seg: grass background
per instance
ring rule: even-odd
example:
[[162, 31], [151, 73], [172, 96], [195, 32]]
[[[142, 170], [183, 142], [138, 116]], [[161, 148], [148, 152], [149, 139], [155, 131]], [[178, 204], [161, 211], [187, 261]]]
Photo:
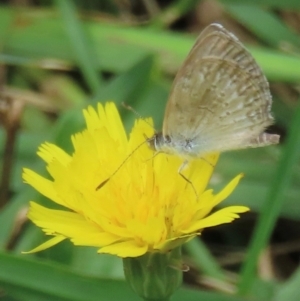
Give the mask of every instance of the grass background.
[[[214, 301], [247, 300], [298, 301], [300, 293], [299, 251], [300, 247], [300, 184], [299, 162], [300, 146], [300, 109], [299, 104], [300, 62], [300, 2], [296, 0], [214, 1], [179, 0], [77, 1], [16, 0], [0, 2], [0, 116], [2, 126], [0, 130], [1, 173], [0, 196], [0, 300], [139, 300], [124, 282], [121, 260], [112, 256], [96, 255], [96, 248], [75, 248], [67, 242], [35, 255], [21, 255], [20, 251], [30, 249], [45, 240], [45, 235], [25, 219], [28, 200], [47, 202], [31, 188], [22, 183], [21, 172], [24, 165], [45, 174], [45, 168], [36, 156], [37, 147], [44, 141], [51, 141], [71, 152], [70, 135], [84, 128], [81, 108], [111, 99], [120, 105], [124, 101], [132, 106], [143, 116], [153, 116], [157, 130], [161, 128], [164, 109], [173, 78], [200, 31], [211, 22], [219, 22], [239, 37], [251, 52], [262, 68], [270, 82], [274, 101], [273, 107], [276, 123], [269, 131], [281, 134], [281, 142], [279, 146], [224, 153], [221, 157], [210, 186], [218, 189], [240, 172], [245, 172], [245, 178], [225, 204], [243, 204], [251, 207], [251, 212], [232, 224], [205, 230], [200, 240], [194, 240], [185, 246], [184, 260], [192, 269], [185, 274], [185, 284], [172, 300], [203, 300]], [[129, 131], [136, 116], [120, 107], [124, 121]]]

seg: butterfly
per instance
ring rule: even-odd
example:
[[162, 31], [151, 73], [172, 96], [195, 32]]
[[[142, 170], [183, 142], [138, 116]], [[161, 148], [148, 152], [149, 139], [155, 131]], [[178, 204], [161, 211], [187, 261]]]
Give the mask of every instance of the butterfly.
[[[206, 27], [199, 36], [176, 76], [170, 93], [165, 112], [162, 132], [158, 132], [146, 140], [150, 148], [159, 153], [175, 154], [185, 159], [178, 172], [186, 181], [191, 182], [181, 172], [190, 160], [194, 158], [202, 158], [206, 154], [240, 149], [261, 147], [278, 143], [280, 136], [276, 134], [270, 134], [263, 131], [274, 122], [271, 112], [272, 98], [267, 80], [262, 71], [252, 56], [235, 36], [219, 24], [213, 23]], [[112, 175], [98, 186], [97, 190], [101, 188], [124, 164], [130, 156], [128, 156]], [[137, 150], [143, 143], [136, 148]]]
[[147, 140], [149, 145], [154, 151], [178, 155], [187, 159], [199, 157], [212, 152], [221, 152], [231, 150], [260, 147], [279, 143], [279, 135], [265, 133], [264, 130], [274, 122], [271, 112], [272, 99], [268, 82], [262, 71], [252, 56], [235, 36], [220, 25], [213, 23], [205, 28], [199, 36], [176, 76], [171, 91], [165, 112], [162, 131]]

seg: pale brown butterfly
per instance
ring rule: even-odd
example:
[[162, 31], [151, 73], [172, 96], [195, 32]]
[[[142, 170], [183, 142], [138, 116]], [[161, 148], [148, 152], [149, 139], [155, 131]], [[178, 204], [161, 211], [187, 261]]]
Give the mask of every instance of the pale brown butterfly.
[[[264, 129], [273, 123], [271, 112], [272, 99], [267, 81], [262, 71], [251, 55], [234, 35], [218, 24], [211, 24], [205, 28], [199, 36], [182, 66], [176, 75], [166, 108], [162, 132], [156, 134], [147, 140], [149, 147], [156, 151], [173, 154], [183, 157], [185, 160], [178, 172], [189, 182], [187, 178], [180, 172], [191, 158], [202, 158], [206, 154], [214, 152], [221, 152], [231, 150], [260, 147], [279, 143], [279, 135], [265, 133]], [[120, 168], [128, 159], [127, 157], [116, 171], [106, 180], [99, 185], [97, 189], [101, 188]]]
[[269, 85], [262, 71], [251, 55], [234, 35], [218, 24], [211, 24], [202, 31], [182, 66], [178, 72], [174, 81], [165, 112], [162, 132], [148, 139], [149, 146], [156, 151], [179, 155], [186, 159], [200, 157], [207, 153], [248, 148], [249, 147], [260, 147], [279, 143], [279, 135], [264, 133], [265, 128], [273, 123], [271, 112], [272, 98], [269, 89]]

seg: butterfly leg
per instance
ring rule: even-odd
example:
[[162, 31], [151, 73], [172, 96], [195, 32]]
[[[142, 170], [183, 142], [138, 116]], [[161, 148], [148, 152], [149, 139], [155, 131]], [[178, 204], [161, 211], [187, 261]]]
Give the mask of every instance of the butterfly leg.
[[216, 166], [214, 165], [205, 158], [204, 157], [200, 157], [200, 159], [204, 161], [208, 164], [213, 168]]
[[188, 164], [189, 163], [188, 160], [185, 160], [179, 168], [178, 171], [179, 175], [188, 183], [190, 184], [198, 200], [198, 194], [196, 190], [194, 185], [193, 185], [192, 181], [187, 178], [182, 172]]

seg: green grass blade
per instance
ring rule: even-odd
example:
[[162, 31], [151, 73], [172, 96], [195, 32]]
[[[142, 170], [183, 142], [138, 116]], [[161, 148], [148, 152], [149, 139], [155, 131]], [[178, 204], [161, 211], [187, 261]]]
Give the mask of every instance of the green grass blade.
[[[188, 37], [187, 35], [151, 30], [147, 28], [122, 27], [118, 25], [101, 22], [90, 21], [84, 23], [84, 27], [94, 43], [94, 48], [95, 54], [93, 58], [93, 68], [117, 73], [126, 71], [148, 54], [155, 54], [158, 58], [158, 62], [165, 71], [175, 73], [183, 61], [195, 41], [196, 37]], [[28, 21], [28, 26], [14, 27], [8, 40], [5, 45], [4, 53], [0, 53], [0, 62], [10, 64], [14, 64], [30, 66], [36, 66], [45, 58], [53, 58], [61, 60], [67, 65], [74, 64], [78, 64], [70, 54], [74, 51], [79, 51], [79, 45], [70, 45], [65, 37], [61, 20], [44, 16], [41, 11], [37, 13], [39, 17], [34, 18], [31, 14], [24, 13]], [[294, 83], [298, 83], [300, 79], [300, 70], [298, 67], [300, 63], [299, 57], [260, 47], [249, 47], [249, 49], [259, 64], [270, 81], [281, 81]], [[0, 7], [0, 16], [5, 17], [14, 10], [5, 10]], [[83, 66], [79, 66], [83, 71]], [[35, 43], [38, 39], [39, 43]]]
[[165, 28], [186, 14], [190, 11], [192, 11], [197, 5], [199, 1], [200, 0], [176, 0], [178, 1], [173, 1], [162, 13], [157, 15], [152, 21], [151, 27], [158, 29]]
[[300, 106], [298, 106], [292, 121], [291, 127], [284, 150], [281, 157], [274, 180], [266, 200], [261, 216], [260, 216], [255, 230], [247, 257], [244, 266], [242, 267], [241, 280], [239, 284], [239, 294], [246, 294], [251, 289], [255, 276], [255, 270], [260, 253], [267, 243], [274, 227], [285, 199], [285, 195], [290, 185], [293, 172], [300, 155], [300, 130], [299, 132], [300, 125]]
[[88, 85], [92, 92], [95, 93], [101, 84], [101, 78], [97, 71], [95, 60], [96, 62], [95, 56], [91, 42], [86, 35], [76, 15], [76, 9], [73, 1], [68, 0], [62, 1], [59, 0], [55, 2], [62, 15], [65, 26], [66, 31], [68, 35], [72, 48], [74, 55]]
[[95, 103], [99, 101], [103, 102], [106, 101], [113, 101], [119, 104], [122, 102], [134, 102], [138, 95], [144, 91], [149, 81], [152, 71], [154, 64], [154, 57], [151, 55], [146, 55], [143, 58], [125, 72], [117, 76], [113, 79], [105, 86], [97, 91], [93, 98], [93, 102]]
[[[28, 255], [16, 256], [0, 252], [0, 286], [5, 292], [7, 298], [12, 297], [16, 300], [25, 301], [39, 301], [43, 300], [52, 301], [99, 301], [97, 300], [106, 301], [118, 300], [127, 301], [141, 300], [130, 288], [124, 281], [109, 279], [105, 279], [98, 277], [88, 277], [72, 271], [65, 266], [51, 262], [43, 262], [30, 259]], [[212, 301], [247, 301], [244, 298], [198, 290], [185, 289], [181, 289], [173, 295], [172, 300], [177, 301], [185, 300], [190, 301], [197, 301], [201, 300]]]
[[49, 262], [40, 262], [31, 260], [28, 255], [14, 256], [0, 252], [0, 286], [5, 289], [6, 293], [10, 296], [16, 297], [17, 300], [27, 301], [38, 300], [74, 301], [123, 300], [140, 300], [130, 289], [124, 281], [121, 281], [84, 276], [73, 272], [65, 266]]
[[276, 9], [300, 9], [300, 1], [296, 0], [290, 0], [286, 1], [280, 0], [242, 0], [244, 1], [238, 0], [220, 0], [218, 1], [224, 4], [239, 4], [242, 2], [246, 4], [249, 4], [264, 7], [268, 7]]
[[185, 250], [191, 255], [198, 268], [208, 276], [218, 279], [223, 280], [225, 280], [226, 277], [222, 270], [203, 242], [198, 239], [194, 239], [184, 245]]
[[274, 301], [280, 301], [284, 300], [293, 301], [297, 301], [299, 300], [300, 290], [300, 285], [299, 287], [300, 279], [300, 268], [298, 267], [296, 271], [286, 282], [281, 285], [277, 287], [277, 291], [275, 296]]
[[300, 39], [298, 35], [289, 28], [276, 16], [269, 11], [265, 10], [258, 6], [244, 3], [240, 3], [238, 4], [230, 5], [228, 4], [224, 5], [226, 11], [245, 26], [251, 31], [259, 38], [263, 41], [271, 46], [278, 48], [281, 47], [282, 43], [284, 42], [294, 46], [298, 49], [300, 48]]

